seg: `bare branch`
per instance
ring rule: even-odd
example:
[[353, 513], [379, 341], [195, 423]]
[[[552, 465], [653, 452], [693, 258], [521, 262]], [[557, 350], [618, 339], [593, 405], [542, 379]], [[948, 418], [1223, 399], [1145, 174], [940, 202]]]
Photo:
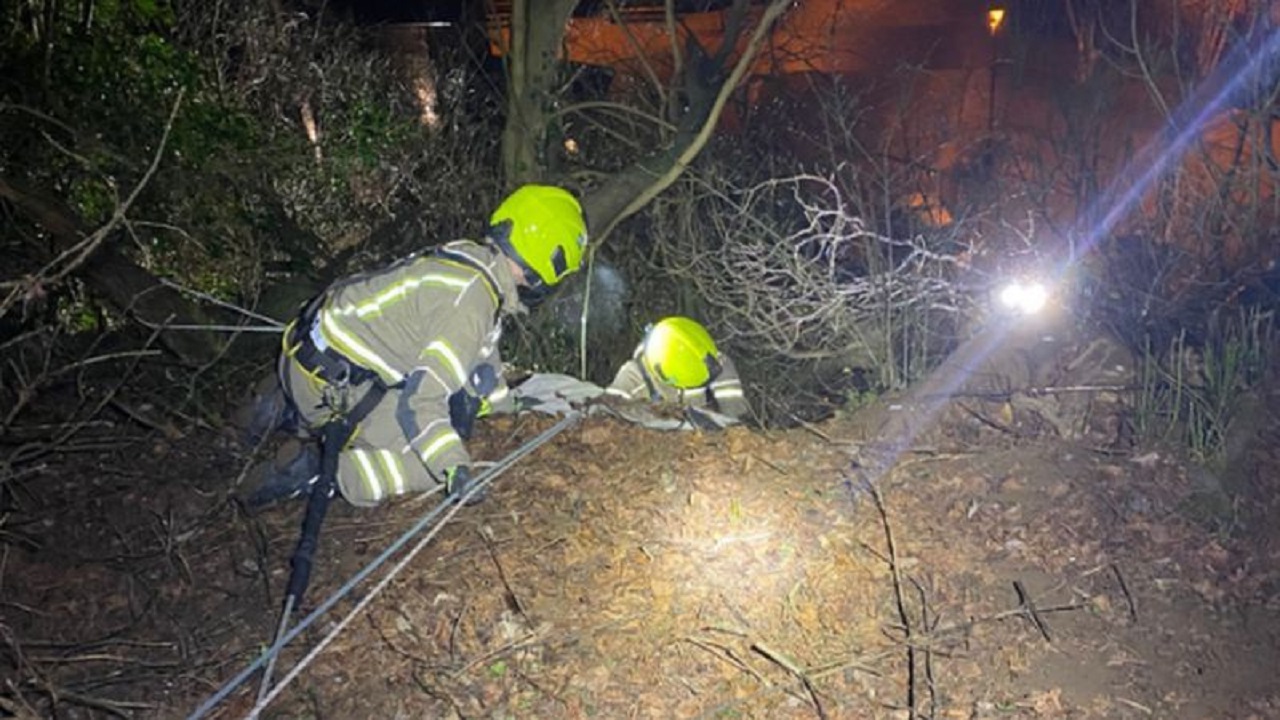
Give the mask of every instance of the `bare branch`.
[[859, 367], [892, 366], [898, 340], [928, 316], [958, 315], [970, 302], [953, 279], [962, 247], [945, 252], [930, 247], [924, 239], [897, 240], [872, 232], [854, 212], [832, 179], [801, 174], [740, 189], [720, 177], [691, 178], [682, 192], [654, 208], [661, 263], [683, 283], [689, 283], [713, 310], [724, 340], [755, 349], [757, 353], [807, 361], [838, 357]]
[[[694, 137], [684, 148], [665, 171], [658, 175], [619, 212], [609, 220], [607, 225], [595, 234], [595, 242], [601, 243], [619, 223], [646, 205], [684, 173], [706, 144], [718, 122], [726, 103], [753, 63], [765, 39], [782, 13], [791, 5], [790, 0], [773, 0], [765, 10], [756, 26], [748, 43], [729, 76], [720, 87], [707, 117]], [[726, 34], [726, 46], [732, 42], [732, 36]], [[735, 5], [735, 10], [743, 9]]]
[[[143, 176], [126, 198], [118, 204], [110, 219], [95, 231], [59, 254], [29, 280], [29, 285], [53, 284], [59, 282], [85, 262], [93, 253], [125, 219], [129, 209], [156, 172], [165, 151], [172, 128], [185, 93], [185, 88], [178, 93], [152, 161]], [[0, 196], [18, 204], [22, 203], [24, 197], [4, 179], [0, 178]], [[17, 296], [10, 294], [0, 305], [0, 316], [6, 314]]]

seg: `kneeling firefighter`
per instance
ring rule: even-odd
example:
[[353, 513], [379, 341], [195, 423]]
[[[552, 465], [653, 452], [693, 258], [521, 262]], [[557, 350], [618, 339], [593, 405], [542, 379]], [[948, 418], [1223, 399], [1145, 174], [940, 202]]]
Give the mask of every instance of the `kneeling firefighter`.
[[[464, 441], [482, 399], [499, 397], [506, 389], [497, 348], [504, 316], [525, 311], [581, 266], [588, 233], [581, 206], [572, 194], [558, 187], [526, 184], [507, 197], [493, 213], [483, 242], [453, 241], [425, 255], [411, 256], [381, 271], [340, 280], [307, 304], [286, 331], [278, 369], [281, 384], [307, 431], [327, 437], [335, 424], [345, 425], [348, 434], [339, 443], [336, 474], [339, 493], [354, 506], [369, 506], [401, 494], [429, 490], [441, 482], [454, 499], [469, 493], [473, 477]], [[293, 460], [278, 464], [245, 502], [252, 507], [308, 493], [320, 470], [320, 449], [308, 443]]]
[[[737, 370], [730, 358], [719, 350], [707, 329], [695, 320], [681, 316], [670, 316], [649, 326], [630, 360], [624, 363], [607, 389], [608, 394], [628, 399], [670, 404], [683, 407], [696, 426], [712, 430], [740, 420], [750, 411]], [[711, 410], [716, 416], [709, 415], [701, 410]]]

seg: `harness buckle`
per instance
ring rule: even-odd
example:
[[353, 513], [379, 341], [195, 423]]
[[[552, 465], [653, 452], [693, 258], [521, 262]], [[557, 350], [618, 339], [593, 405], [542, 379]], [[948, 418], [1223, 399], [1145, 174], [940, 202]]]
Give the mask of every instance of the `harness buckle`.
[[351, 372], [351, 365], [344, 361], [338, 361], [330, 368], [337, 367], [337, 372], [331, 377], [326, 378], [325, 386], [323, 390], [323, 397], [325, 405], [339, 415], [346, 413], [350, 406]]

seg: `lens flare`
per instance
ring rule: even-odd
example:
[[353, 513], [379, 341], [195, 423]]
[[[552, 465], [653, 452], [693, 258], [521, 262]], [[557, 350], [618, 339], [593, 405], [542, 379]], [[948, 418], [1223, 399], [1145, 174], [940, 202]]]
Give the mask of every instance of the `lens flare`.
[[999, 297], [1001, 304], [1007, 308], [1025, 315], [1032, 315], [1044, 308], [1048, 300], [1048, 290], [1043, 284], [1036, 282], [1028, 283], [1014, 282], [1005, 286], [1000, 293]]
[[[1074, 234], [1081, 242], [1054, 267], [1050, 279], [1054, 284], [1067, 275], [1074, 263], [1119, 226], [1167, 169], [1179, 161], [1212, 117], [1239, 102], [1251, 89], [1269, 87], [1275, 80], [1276, 57], [1280, 57], [1280, 31], [1272, 30], [1257, 43], [1243, 43], [1174, 111], [1165, 131], [1151, 140], [1126, 171], [1118, 173], [1107, 193], [1101, 194], [1097, 205], [1084, 212]], [[906, 395], [900, 405], [904, 409], [880, 430], [876, 442], [867, 445], [877, 450], [862, 461], [847, 484], [855, 500], [859, 493], [856, 482], [875, 483], [895, 467], [899, 458], [934, 421], [950, 397], [1012, 330], [1010, 324], [995, 323], [960, 344], [941, 364]]]

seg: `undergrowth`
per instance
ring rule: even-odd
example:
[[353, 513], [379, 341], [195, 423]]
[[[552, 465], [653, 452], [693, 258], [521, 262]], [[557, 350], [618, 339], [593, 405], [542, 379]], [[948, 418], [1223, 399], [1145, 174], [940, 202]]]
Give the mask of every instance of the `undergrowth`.
[[1185, 327], [1165, 346], [1154, 346], [1148, 335], [1144, 343], [1140, 365], [1139, 386], [1134, 406], [1134, 427], [1146, 440], [1172, 443], [1187, 450], [1194, 459], [1208, 465], [1222, 460], [1228, 433], [1246, 394], [1257, 387], [1267, 367], [1274, 338], [1273, 311], [1252, 307], [1215, 313], [1207, 321], [1202, 339], [1197, 342]]

